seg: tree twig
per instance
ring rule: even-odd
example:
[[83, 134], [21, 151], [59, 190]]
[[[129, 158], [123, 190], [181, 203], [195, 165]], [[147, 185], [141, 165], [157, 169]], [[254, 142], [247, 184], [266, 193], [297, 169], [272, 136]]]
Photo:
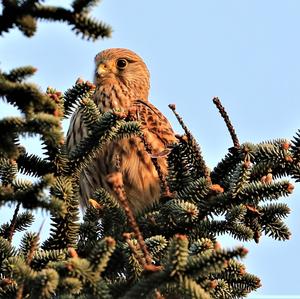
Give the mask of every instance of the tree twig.
[[15, 209], [13, 217], [10, 224], [8, 238], [8, 240], [11, 244], [13, 236], [15, 232], [15, 228], [18, 214], [20, 208], [21, 202], [18, 202], [18, 203]]
[[117, 196], [119, 201], [123, 207], [128, 219], [130, 225], [133, 230], [134, 233], [138, 243], [143, 253], [146, 263], [146, 264], [150, 265], [152, 263], [152, 259], [149, 253], [141, 232], [135, 218], [133, 213], [129, 205], [128, 201], [124, 187], [122, 173], [118, 171], [110, 174], [107, 177], [107, 182], [113, 186], [113, 189]]
[[157, 159], [157, 157], [153, 157], [152, 155], [153, 155], [152, 147], [151, 146], [147, 141], [144, 134], [143, 133], [140, 137], [145, 147], [145, 149], [149, 154], [151, 158], [153, 164], [156, 170], [160, 181], [161, 189], [161, 195], [167, 197], [167, 196], [171, 196], [171, 193], [165, 176], [162, 171]]
[[[31, 244], [29, 251], [27, 255], [26, 260], [27, 265], [31, 265], [30, 264], [33, 258], [35, 250], [36, 250], [40, 235], [41, 231], [45, 221], [45, 218], [41, 225], [39, 229], [38, 233], [34, 238]], [[24, 282], [22, 282], [19, 286], [17, 291], [16, 298], [17, 299], [22, 299], [23, 297], [24, 286]]]
[[240, 146], [240, 144], [234, 128], [224, 107], [222, 106], [221, 102], [218, 97], [214, 97], [213, 99], [213, 103], [215, 104], [219, 111], [219, 112], [224, 120], [230, 134], [235, 148], [239, 148]]
[[185, 124], [181, 116], [177, 113], [175, 104], [168, 104], [169, 108], [171, 109], [178, 121], [181, 126], [185, 132], [186, 137], [188, 142], [192, 148], [194, 153], [194, 156], [198, 163], [199, 167], [201, 170], [205, 178], [209, 181], [210, 181], [210, 174], [209, 169], [206, 165], [205, 161], [202, 155], [200, 147], [196, 140], [188, 128]]

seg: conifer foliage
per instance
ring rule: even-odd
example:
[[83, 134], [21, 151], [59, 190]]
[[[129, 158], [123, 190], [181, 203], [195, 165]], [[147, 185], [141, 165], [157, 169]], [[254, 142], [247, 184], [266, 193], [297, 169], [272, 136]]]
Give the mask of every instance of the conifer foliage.
[[[0, 206], [11, 204], [12, 210], [11, 221], [0, 226], [0, 298], [81, 298], [242, 298], [260, 286], [260, 279], [246, 271], [240, 260], [247, 254], [246, 248], [222, 249], [217, 240], [218, 235], [229, 234], [238, 240], [258, 242], [264, 234], [278, 240], [286, 240], [291, 235], [283, 220], [290, 212], [287, 204], [275, 202], [281, 197], [290, 196], [294, 187], [286, 178], [300, 179], [300, 133], [291, 141], [280, 139], [255, 144], [249, 143], [240, 144], [227, 114], [217, 98], [213, 100], [225, 121], [233, 141], [233, 146], [228, 153], [212, 171], [208, 169], [198, 144], [176, 111], [175, 105], [169, 105], [184, 130], [168, 153], [169, 175], [166, 179], [161, 175], [162, 194], [160, 202], [137, 215], [133, 215], [128, 205], [121, 174], [117, 172], [108, 177], [115, 190], [115, 197], [100, 187], [93, 196], [81, 222], [79, 221], [78, 184], [80, 173], [108, 141], [135, 135], [144, 140], [138, 122], [132, 121], [125, 111], [112, 111], [101, 114], [91, 98], [95, 89], [92, 83], [79, 79], [74, 86], [63, 93], [51, 88], [44, 92], [35, 85], [25, 81], [36, 71], [33, 67], [27, 66], [0, 73], [0, 94], [3, 100], [22, 111], [22, 117], [7, 117], [0, 120]], [[3, 1], [0, 32], [4, 32], [16, 26], [27, 36], [32, 36], [36, 29], [36, 19], [45, 19], [68, 22], [76, 32], [81, 32], [87, 39], [109, 36], [110, 27], [89, 18], [89, 10], [97, 1], [77, 0], [72, 2], [72, 9], [45, 6], [38, 1]], [[70, 154], [66, 152], [61, 122], [64, 117], [69, 117], [76, 108], [82, 111], [89, 134]], [[29, 232], [28, 228], [34, 220], [34, 213], [38, 207], [50, 212], [52, 223], [50, 233], [46, 241], [40, 244], [39, 238], [40, 232]], [[32, 136], [39, 135], [43, 146], [45, 159], [29, 153], [19, 143], [20, 136]], [[24, 233], [19, 247], [14, 246], [12, 242], [16, 231]], [[19, 178], [20, 173], [35, 177], [34, 181]], [[21, 205], [26, 212], [20, 212]]]

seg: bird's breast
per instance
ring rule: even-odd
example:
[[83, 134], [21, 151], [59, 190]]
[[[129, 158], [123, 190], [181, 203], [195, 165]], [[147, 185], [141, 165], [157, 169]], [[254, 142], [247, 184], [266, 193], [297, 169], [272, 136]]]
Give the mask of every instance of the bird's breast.
[[99, 86], [96, 90], [94, 96], [94, 100], [98, 107], [100, 111], [100, 112], [104, 112], [115, 109], [127, 109], [131, 106], [132, 99], [136, 97], [130, 93], [125, 86], [118, 84], [107, 84], [103, 86]]
[[[140, 138], [136, 137], [132, 137], [108, 144], [103, 153], [102, 158], [106, 160], [106, 165], [113, 165], [117, 158], [120, 163], [120, 170], [123, 176], [125, 190], [130, 204], [134, 211], [139, 211], [159, 200], [160, 194], [160, 184], [158, 174], [152, 162], [150, 154], [146, 150]], [[158, 162], [163, 173], [167, 173], [167, 166], [165, 158], [158, 158]]]

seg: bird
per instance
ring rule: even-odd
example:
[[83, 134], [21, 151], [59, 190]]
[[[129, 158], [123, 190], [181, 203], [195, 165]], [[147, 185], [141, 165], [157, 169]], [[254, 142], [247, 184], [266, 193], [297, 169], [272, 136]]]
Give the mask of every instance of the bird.
[[[135, 120], [139, 122], [142, 133], [152, 152], [147, 151], [141, 138], [135, 136], [107, 143], [102, 150], [81, 173], [79, 183], [81, 206], [85, 209], [97, 188], [102, 187], [111, 194], [115, 195], [113, 189], [107, 182], [107, 176], [115, 171], [115, 159], [118, 158], [118, 166], [123, 178], [124, 188], [131, 209], [136, 214], [158, 202], [161, 194], [160, 181], [158, 172], [152, 161], [154, 156], [163, 176], [167, 176], [168, 172], [167, 157], [167, 148], [176, 142], [175, 134], [167, 118], [149, 101], [150, 77], [149, 71], [145, 63], [139, 55], [129, 49], [121, 48], [109, 48], [98, 53], [95, 58], [95, 68], [94, 79], [95, 89], [93, 100], [101, 113], [118, 110], [133, 114]], [[72, 151], [89, 133], [84, 123], [82, 113], [77, 108], [71, 119], [66, 141], [68, 152]]]

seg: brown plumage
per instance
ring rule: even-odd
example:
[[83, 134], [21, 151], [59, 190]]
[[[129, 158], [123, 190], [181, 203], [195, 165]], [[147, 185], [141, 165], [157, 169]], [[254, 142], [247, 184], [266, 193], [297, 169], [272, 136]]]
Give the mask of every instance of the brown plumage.
[[[174, 133], [168, 121], [159, 110], [148, 101], [149, 84], [149, 72], [145, 64], [139, 56], [130, 50], [118, 48], [103, 50], [95, 57], [96, 67], [94, 82], [96, 86], [94, 101], [98, 106], [101, 113], [113, 109], [121, 109], [125, 112], [130, 112], [134, 119], [139, 120], [147, 143], [151, 146], [153, 155], [157, 155], [165, 150], [167, 146], [175, 141]], [[139, 137], [131, 137], [107, 144], [101, 153], [82, 173], [80, 181], [80, 190], [82, 198], [82, 205], [86, 206], [93, 193], [100, 186], [113, 193], [106, 181], [107, 175], [115, 171], [115, 161], [118, 156], [120, 163], [120, 170], [123, 175], [124, 186], [131, 207], [135, 213], [158, 200], [160, 195], [160, 185], [158, 175], [150, 156]], [[77, 110], [72, 117], [67, 137], [67, 147], [71, 151], [88, 133], [80, 114]], [[167, 175], [167, 167], [166, 156], [156, 158], [163, 174]]]

